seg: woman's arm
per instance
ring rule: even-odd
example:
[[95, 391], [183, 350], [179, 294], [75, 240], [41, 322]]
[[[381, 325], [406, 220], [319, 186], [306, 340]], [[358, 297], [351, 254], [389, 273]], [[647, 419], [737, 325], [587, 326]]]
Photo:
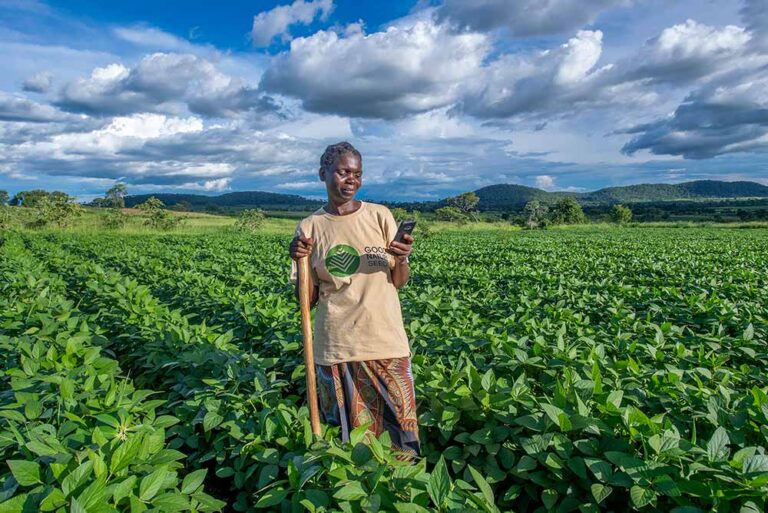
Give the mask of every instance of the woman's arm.
[[[289, 253], [291, 258], [295, 260], [297, 265], [300, 259], [305, 257], [308, 258], [311, 254], [314, 241], [313, 238], [308, 238], [301, 235], [297, 235], [292, 240], [289, 247]], [[316, 303], [319, 297], [319, 291], [318, 287], [314, 282], [311, 272], [309, 278], [311, 294], [310, 303], [310, 307], [313, 307]], [[297, 279], [294, 291], [298, 300], [299, 297], [299, 286], [300, 280]]]
[[398, 289], [402, 287], [408, 282], [410, 274], [408, 258], [412, 251], [413, 237], [408, 234], [404, 234], [402, 242], [391, 241], [389, 245], [389, 251], [395, 258], [395, 266], [392, 272], [392, 279], [394, 286]]

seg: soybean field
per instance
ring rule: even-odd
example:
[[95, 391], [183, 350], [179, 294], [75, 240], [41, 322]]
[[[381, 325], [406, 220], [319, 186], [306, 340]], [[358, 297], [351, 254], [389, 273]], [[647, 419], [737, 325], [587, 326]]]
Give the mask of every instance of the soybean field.
[[673, 511], [765, 512], [768, 498], [768, 229], [628, 228], [443, 233], [415, 241], [410, 283], [400, 291], [405, 324], [412, 346], [423, 455], [415, 463], [398, 459], [386, 435], [378, 440], [353, 431], [350, 443], [341, 443], [337, 429], [326, 427], [321, 439], [312, 436], [307, 413], [299, 311], [289, 280], [288, 235], [195, 234], [173, 235], [5, 231], [0, 238], [0, 513], [43, 511], [83, 513], [152, 511], [417, 512], [436, 511], [524, 512]]

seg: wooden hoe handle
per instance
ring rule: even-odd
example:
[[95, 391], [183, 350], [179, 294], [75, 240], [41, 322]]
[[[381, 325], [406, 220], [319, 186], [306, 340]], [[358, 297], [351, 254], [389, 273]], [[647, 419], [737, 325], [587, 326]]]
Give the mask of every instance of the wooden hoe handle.
[[316, 380], [313, 349], [313, 337], [311, 319], [311, 300], [310, 279], [310, 270], [309, 257], [301, 257], [299, 261], [298, 275], [299, 281], [299, 294], [304, 350], [306, 374], [307, 401], [309, 407], [311, 427], [314, 434], [318, 436], [321, 435], [321, 430], [318, 404]]

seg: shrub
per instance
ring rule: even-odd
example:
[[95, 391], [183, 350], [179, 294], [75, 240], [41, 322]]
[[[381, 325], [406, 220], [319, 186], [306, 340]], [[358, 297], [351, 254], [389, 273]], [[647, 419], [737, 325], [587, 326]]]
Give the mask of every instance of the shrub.
[[259, 209], [246, 209], [241, 212], [235, 224], [235, 229], [242, 231], [252, 231], [250, 232], [258, 231], [263, 225], [266, 219], [266, 216], [263, 210]]

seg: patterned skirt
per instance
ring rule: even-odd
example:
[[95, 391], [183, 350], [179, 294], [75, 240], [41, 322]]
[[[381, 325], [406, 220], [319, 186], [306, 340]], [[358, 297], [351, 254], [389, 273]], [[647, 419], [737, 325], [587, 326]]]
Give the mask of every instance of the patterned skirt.
[[398, 358], [353, 362], [345, 362], [328, 366], [316, 365], [319, 407], [326, 423], [341, 427], [343, 441], [348, 441], [350, 431], [364, 424], [370, 424], [369, 430], [378, 436], [387, 430], [395, 447], [407, 454], [418, 455], [420, 450], [414, 386], [409, 357]]

